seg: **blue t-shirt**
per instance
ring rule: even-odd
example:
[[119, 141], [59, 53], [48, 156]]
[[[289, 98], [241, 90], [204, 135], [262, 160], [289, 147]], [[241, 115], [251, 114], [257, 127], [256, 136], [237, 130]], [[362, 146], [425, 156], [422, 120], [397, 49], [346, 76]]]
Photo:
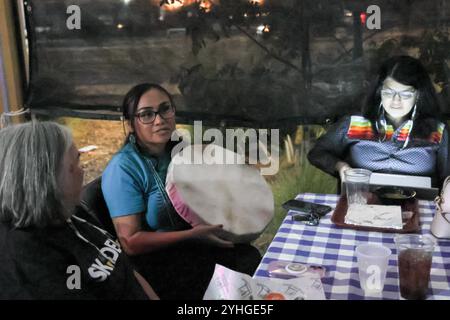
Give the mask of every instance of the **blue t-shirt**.
[[160, 231], [167, 231], [172, 229], [170, 218], [167, 213], [163, 196], [151, 171], [150, 163], [145, 163], [149, 161], [152, 163], [162, 183], [165, 183], [168, 166], [171, 159], [169, 153], [164, 153], [160, 158], [138, 154], [131, 144], [128, 143], [114, 156], [108, 164], [102, 175], [102, 191], [111, 216], [112, 218], [143, 213], [145, 214], [144, 220], [151, 230]]

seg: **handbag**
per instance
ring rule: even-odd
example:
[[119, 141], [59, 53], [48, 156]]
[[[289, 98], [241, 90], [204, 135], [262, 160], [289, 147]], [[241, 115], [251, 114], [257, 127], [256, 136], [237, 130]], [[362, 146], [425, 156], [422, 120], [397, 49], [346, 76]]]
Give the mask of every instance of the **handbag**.
[[445, 179], [440, 195], [435, 199], [436, 207], [436, 212], [431, 225], [431, 232], [436, 238], [450, 239], [450, 176]]

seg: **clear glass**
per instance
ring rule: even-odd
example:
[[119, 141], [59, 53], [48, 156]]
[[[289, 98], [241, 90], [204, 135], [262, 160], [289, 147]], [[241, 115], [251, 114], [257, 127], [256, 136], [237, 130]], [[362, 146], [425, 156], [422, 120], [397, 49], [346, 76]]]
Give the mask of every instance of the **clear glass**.
[[369, 186], [371, 171], [363, 169], [348, 169], [344, 172], [345, 176], [345, 180], [347, 199], [349, 206], [353, 204], [367, 204], [367, 200], [369, 192]]
[[397, 246], [399, 275], [400, 289], [400, 293], [403, 298], [408, 299], [419, 300], [426, 299], [428, 291], [432, 261], [432, 256], [434, 249], [434, 241], [430, 238], [420, 235], [399, 235], [394, 240]]

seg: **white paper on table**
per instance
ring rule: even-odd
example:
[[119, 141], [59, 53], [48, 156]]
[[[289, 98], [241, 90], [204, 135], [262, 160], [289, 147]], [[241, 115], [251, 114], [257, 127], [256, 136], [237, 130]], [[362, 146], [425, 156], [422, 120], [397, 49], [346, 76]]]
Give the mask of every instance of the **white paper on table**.
[[94, 145], [91, 145], [83, 147], [78, 150], [81, 153], [85, 153], [96, 150], [97, 148], [98, 150], [98, 147]]
[[370, 205], [351, 204], [348, 209], [345, 218], [345, 223], [354, 225], [376, 227], [385, 228], [402, 229], [403, 225], [401, 207], [399, 206]]
[[280, 279], [257, 277], [253, 278], [248, 275], [234, 271], [216, 263], [214, 274], [204, 295], [204, 300], [263, 300], [268, 293], [282, 293], [287, 300], [324, 300], [325, 296], [320, 276], [316, 273], [311, 273], [307, 272], [295, 278], [286, 280]]

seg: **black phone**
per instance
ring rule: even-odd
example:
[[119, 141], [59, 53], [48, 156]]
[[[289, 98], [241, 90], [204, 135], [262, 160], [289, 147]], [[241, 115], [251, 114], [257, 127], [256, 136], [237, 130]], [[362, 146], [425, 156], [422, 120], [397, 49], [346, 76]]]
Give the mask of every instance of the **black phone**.
[[325, 215], [333, 209], [331, 207], [326, 205], [303, 201], [301, 200], [292, 199], [285, 202], [282, 206], [283, 208], [287, 210], [292, 210], [296, 211], [303, 212], [308, 215], [314, 211], [319, 217], [321, 217]]

